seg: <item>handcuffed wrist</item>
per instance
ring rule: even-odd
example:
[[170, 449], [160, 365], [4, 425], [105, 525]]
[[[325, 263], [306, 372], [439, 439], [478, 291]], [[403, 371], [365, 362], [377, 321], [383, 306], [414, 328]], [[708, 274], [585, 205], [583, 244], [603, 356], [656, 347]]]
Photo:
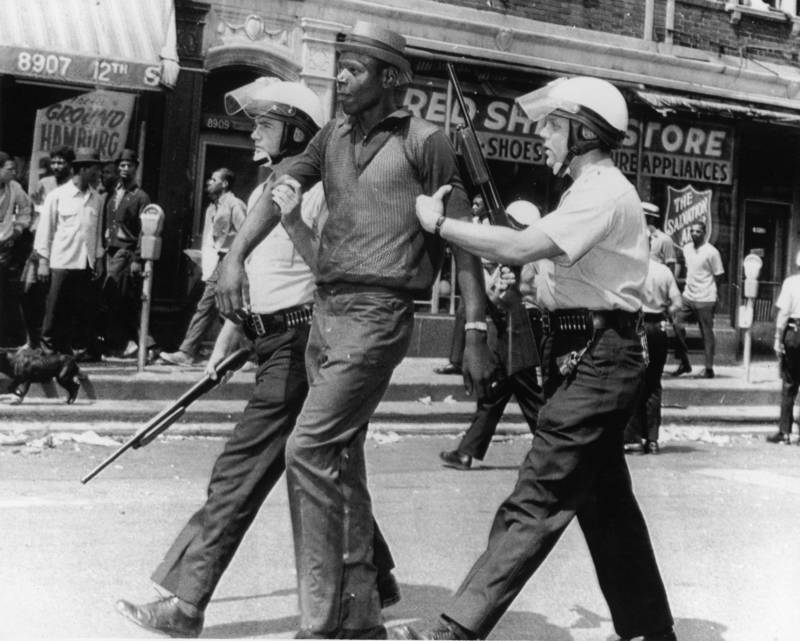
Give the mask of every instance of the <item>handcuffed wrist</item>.
[[443, 215], [440, 215], [435, 224], [433, 232], [436, 236], [440, 236], [441, 234], [441, 228], [447, 218]]

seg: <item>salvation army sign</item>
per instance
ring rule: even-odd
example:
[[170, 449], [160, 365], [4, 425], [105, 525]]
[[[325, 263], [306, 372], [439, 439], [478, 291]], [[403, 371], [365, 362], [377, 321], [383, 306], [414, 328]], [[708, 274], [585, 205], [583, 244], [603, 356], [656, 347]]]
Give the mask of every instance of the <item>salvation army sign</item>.
[[691, 184], [681, 189], [676, 189], [670, 186], [667, 187], [667, 207], [664, 224], [664, 232], [670, 236], [675, 244], [680, 247], [692, 241], [688, 230], [692, 224], [703, 222], [706, 226], [706, 241], [710, 240], [712, 229], [711, 202], [712, 193], [711, 189], [701, 191], [697, 190]]

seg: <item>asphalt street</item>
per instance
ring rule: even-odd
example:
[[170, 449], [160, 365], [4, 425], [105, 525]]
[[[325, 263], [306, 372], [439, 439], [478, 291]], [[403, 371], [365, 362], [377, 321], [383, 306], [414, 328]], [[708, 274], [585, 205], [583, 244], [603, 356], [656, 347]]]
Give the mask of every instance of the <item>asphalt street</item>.
[[[202, 501], [209, 469], [224, 440], [217, 438], [164, 438], [130, 453], [85, 487], [77, 480], [111, 451], [111, 447], [72, 441], [67, 433], [54, 440], [0, 445], [0, 553], [4, 559], [0, 595], [0, 638], [145, 638], [154, 636], [125, 621], [113, 608], [118, 597], [143, 603], [157, 596], [148, 577], [185, 521]], [[800, 447], [767, 445], [762, 434], [739, 429], [726, 434], [694, 428], [675, 428], [662, 438], [662, 455], [629, 457], [629, 465], [666, 583], [680, 641], [797, 641], [800, 637], [800, 544]], [[437, 452], [455, 445], [453, 436], [399, 436], [385, 430], [368, 440], [369, 471], [376, 515], [394, 551], [403, 600], [385, 611], [388, 624], [433, 620], [483, 548], [494, 511], [514, 483], [516, 469], [527, 449], [529, 437], [513, 436], [494, 443], [484, 463], [469, 473], [440, 467]], [[291, 638], [298, 626], [293, 554], [285, 488], [282, 482], [269, 498], [207, 609], [204, 638]], [[616, 638], [579, 527], [574, 523], [495, 629], [491, 638], [548, 641], [603, 641]]]

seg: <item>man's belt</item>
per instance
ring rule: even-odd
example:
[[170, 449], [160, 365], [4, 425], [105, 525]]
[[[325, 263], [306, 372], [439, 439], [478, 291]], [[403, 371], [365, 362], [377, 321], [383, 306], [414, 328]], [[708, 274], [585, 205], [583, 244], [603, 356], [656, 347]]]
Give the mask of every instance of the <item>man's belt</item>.
[[313, 305], [307, 304], [287, 308], [268, 314], [251, 313], [244, 316], [243, 327], [245, 333], [251, 340], [269, 335], [282, 333], [290, 329], [309, 324], [313, 314]]
[[644, 322], [649, 323], [659, 323], [666, 320], [665, 314], [661, 313], [644, 313], [643, 318]]
[[558, 310], [542, 312], [542, 323], [545, 334], [570, 333], [590, 333], [595, 330], [602, 329], [611, 329], [624, 330], [636, 328], [641, 319], [641, 312], [630, 312], [619, 310], [592, 310], [584, 308], [570, 308]]

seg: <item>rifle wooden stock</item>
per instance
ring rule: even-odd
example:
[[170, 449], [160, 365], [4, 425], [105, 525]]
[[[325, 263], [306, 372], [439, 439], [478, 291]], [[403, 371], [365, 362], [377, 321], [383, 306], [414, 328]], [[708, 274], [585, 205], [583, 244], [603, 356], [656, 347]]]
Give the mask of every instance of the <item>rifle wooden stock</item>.
[[207, 374], [169, 406], [155, 416], [132, 437], [121, 446], [88, 474], [81, 479], [81, 483], [85, 484], [96, 476], [129, 449], [137, 449], [147, 445], [174, 423], [181, 418], [190, 404], [219, 384], [222, 379], [228, 372], [237, 370], [244, 364], [249, 356], [250, 350], [246, 348], [242, 348], [227, 356], [216, 368], [217, 377], [215, 381]]
[[[466, 126], [459, 126], [456, 132], [457, 149], [462, 155], [467, 172], [473, 185], [479, 188], [486, 206], [489, 219], [492, 224], [520, 229], [507, 215], [487, 163], [481, 150], [479, 141], [459, 82], [453, 64], [448, 62], [447, 69]], [[503, 297], [506, 309], [506, 336], [508, 347], [506, 367], [509, 375], [540, 364], [540, 359], [529, 317], [522, 300], [518, 285], [507, 290]], [[517, 267], [513, 269], [518, 284], [521, 269]]]

